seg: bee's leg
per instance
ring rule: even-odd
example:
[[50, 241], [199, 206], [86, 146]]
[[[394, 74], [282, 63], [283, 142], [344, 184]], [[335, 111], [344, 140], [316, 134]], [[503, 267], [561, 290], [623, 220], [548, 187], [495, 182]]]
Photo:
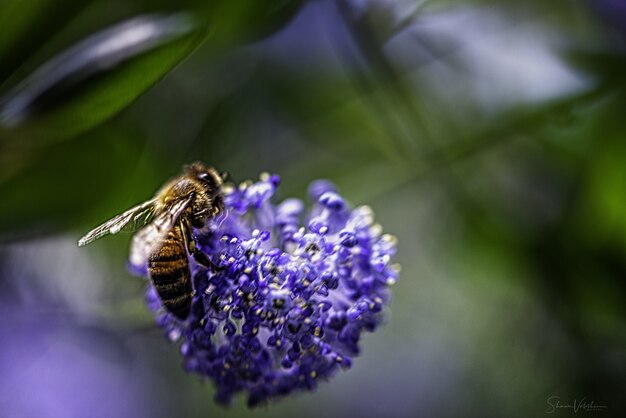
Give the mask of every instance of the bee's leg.
[[188, 252], [194, 259], [197, 263], [203, 267], [217, 271], [219, 270], [223, 270], [223, 268], [216, 266], [209, 258], [206, 254], [199, 250], [194, 239], [193, 238], [191, 226], [183, 220], [180, 221], [180, 226], [185, 247], [186, 247]]

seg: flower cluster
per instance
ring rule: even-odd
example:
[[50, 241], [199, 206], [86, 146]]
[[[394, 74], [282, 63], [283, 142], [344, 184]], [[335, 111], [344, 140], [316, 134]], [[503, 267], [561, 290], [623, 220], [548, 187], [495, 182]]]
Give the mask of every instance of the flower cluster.
[[211, 221], [205, 230], [196, 232], [197, 245], [212, 261], [214, 268], [207, 269], [192, 262], [192, 273], [195, 292], [189, 318], [182, 322], [162, 308], [156, 291], [151, 287], [147, 293], [148, 306], [157, 313], [157, 321], [172, 341], [183, 340], [180, 348], [186, 370], [211, 378], [216, 384], [216, 401], [227, 405], [237, 392], [247, 392], [249, 407], [300, 390], [311, 390], [338, 370], [350, 368], [353, 357], [359, 354], [359, 341], [363, 331], [373, 331], [381, 322], [390, 297], [388, 287], [396, 281], [399, 269], [393, 262], [396, 249], [396, 238], [382, 233], [382, 228], [374, 222], [372, 210], [366, 206], [351, 209], [329, 181], [320, 180], [311, 184], [308, 195], [315, 203], [310, 211], [305, 212], [304, 203], [298, 199], [286, 199], [276, 206], [270, 201], [279, 183], [279, 177], [264, 174], [257, 183], [248, 182], [235, 187], [224, 187], [225, 212]]

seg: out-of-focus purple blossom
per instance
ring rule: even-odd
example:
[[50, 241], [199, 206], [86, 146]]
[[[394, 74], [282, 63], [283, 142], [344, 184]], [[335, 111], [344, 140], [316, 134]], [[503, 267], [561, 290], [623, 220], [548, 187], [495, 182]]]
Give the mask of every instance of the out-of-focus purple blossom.
[[[0, 416], [4, 418], [36, 417], [41, 418], [81, 418], [85, 417], [104, 418], [108, 417], [133, 418], [155, 416], [156, 411], [148, 396], [150, 387], [141, 378], [141, 374], [131, 367], [132, 359], [119, 340], [101, 328], [80, 326], [62, 315], [46, 311], [46, 301], [40, 300], [33, 313], [33, 306], [23, 307], [3, 299], [2, 304], [5, 321], [0, 326], [0, 331], [4, 337], [0, 349], [0, 368], [2, 375], [0, 382]], [[43, 309], [44, 314], [38, 313], [36, 309]]]
[[314, 203], [308, 212], [302, 200], [289, 198], [275, 205], [272, 200], [279, 183], [278, 176], [264, 174], [257, 183], [248, 182], [224, 188], [225, 214], [212, 220], [205, 230], [197, 231], [196, 239], [200, 248], [212, 261], [214, 268], [207, 269], [192, 262], [194, 293], [190, 317], [182, 323], [163, 308], [154, 287], [147, 291], [147, 306], [157, 314], [157, 323], [165, 329], [170, 341], [182, 340], [180, 348], [186, 370], [212, 379], [216, 385], [216, 401], [227, 405], [238, 392], [246, 393], [250, 407], [300, 390], [313, 390], [319, 382], [327, 379], [340, 369], [348, 369], [360, 350], [359, 343], [363, 331], [374, 331], [381, 322], [390, 299], [389, 286], [397, 280], [399, 269], [393, 262], [396, 250], [396, 238], [382, 233], [382, 227], [374, 222], [372, 210], [366, 206], [352, 208], [337, 192], [333, 183], [322, 180], [311, 183], [308, 195]]

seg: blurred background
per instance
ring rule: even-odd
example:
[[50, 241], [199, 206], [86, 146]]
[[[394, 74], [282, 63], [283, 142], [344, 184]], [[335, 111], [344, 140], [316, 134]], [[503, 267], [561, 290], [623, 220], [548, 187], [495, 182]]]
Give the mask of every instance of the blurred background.
[[[294, 417], [538, 416], [546, 414], [555, 395], [565, 405], [585, 399], [607, 408], [584, 415], [619, 416], [626, 410], [626, 124], [626, 3], [619, 0], [524, 1], [466, 0], [367, 0], [93, 1], [7, 0], [0, 3], [0, 204], [0, 417]], [[317, 389], [250, 411], [242, 398], [226, 410], [214, 404], [212, 385], [182, 371], [177, 346], [167, 342], [143, 303], [144, 281], [130, 276], [125, 267], [130, 235], [124, 233], [79, 249], [75, 241], [100, 222], [147, 198], [185, 163], [200, 159], [242, 181], [267, 170], [281, 175], [280, 197], [304, 197], [310, 180], [330, 178], [353, 204], [369, 204], [386, 231], [398, 235], [401, 270], [386, 326], [363, 338], [363, 352], [352, 368]], [[562, 408], [553, 416], [571, 416], [573, 408]]]

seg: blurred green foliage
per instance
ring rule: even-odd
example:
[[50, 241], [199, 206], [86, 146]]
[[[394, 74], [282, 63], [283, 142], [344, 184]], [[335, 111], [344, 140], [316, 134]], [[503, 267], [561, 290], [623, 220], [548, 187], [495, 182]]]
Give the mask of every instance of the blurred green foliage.
[[[31, 100], [16, 124], [5, 116], [6, 125], [0, 127], [0, 146], [2, 150], [0, 180], [4, 185], [9, 205], [4, 205], [1, 217], [3, 230], [13, 235], [20, 231], [53, 230], [74, 224], [86, 208], [78, 206], [76, 202], [92, 202], [98, 207], [113, 189], [127, 186], [124, 173], [112, 168], [133, 166], [139, 153], [137, 140], [124, 131], [112, 134], [116, 130], [83, 132], [111, 118], [161, 78], [209, 38], [205, 50], [218, 51], [276, 30], [300, 5], [299, 1], [280, 1], [273, 7], [243, 0], [236, 2], [196, 2], [178, 22], [165, 22], [164, 18], [155, 16], [152, 25], [144, 30], [155, 30], [156, 34], [136, 44], [124, 59], [116, 59], [111, 52], [92, 58], [92, 51], [114, 49], [116, 44], [132, 43], [138, 34], [127, 29], [109, 30], [105, 38], [73, 48], [73, 55], [59, 54], [54, 62], [51, 56], [62, 48], [69, 48], [89, 32], [115, 20], [134, 18], [137, 14], [181, 10], [166, 2], [76, 2], [65, 5], [63, 11], [55, 10], [52, 2], [36, 2], [4, 1], [0, 14], [5, 32], [0, 45], [0, 61], [5, 82], [0, 84], [5, 94], [1, 109], [6, 113], [21, 105], [24, 96]], [[53, 187], [44, 187], [39, 183], [42, 172], [51, 173], [47, 183]], [[75, 191], [73, 201], [54, 198], [66, 195], [71, 190]], [[50, 146], [46, 143], [69, 138], [67, 144]], [[28, 76], [29, 72], [34, 74], [21, 86], [20, 79]], [[41, 217], [42, 207], [46, 207], [46, 217]], [[98, 175], [81, 176], [97, 170]], [[96, 165], [99, 159], [104, 164], [98, 169]], [[108, 154], [108, 161], [98, 158]], [[159, 181], [148, 183], [153, 187]]]
[[[523, 416], [543, 414], [550, 395], [593, 399], [614, 414], [623, 409], [626, 386], [625, 282], [626, 272], [626, 94], [623, 73], [626, 68], [626, 32], [602, 14], [602, 6], [611, 2], [473, 1], [253, 1], [76, 1], [66, 2], [5, 0], [0, 6], [0, 93], [4, 98], [46, 62], [92, 34], [130, 18], [152, 13], [185, 13], [196, 21], [199, 29], [132, 56], [66, 96], [62, 94], [18, 127], [0, 126], [0, 236], [9, 252], [18, 242], [35, 244], [56, 233], [69, 234], [73, 239], [102, 220], [146, 198], [185, 163], [197, 159], [229, 171], [237, 182], [269, 170], [281, 174], [283, 196], [305, 197], [306, 186], [313, 178], [330, 177], [355, 204], [370, 203], [387, 231], [398, 233], [402, 272], [387, 329], [367, 339], [363, 365], [319, 390], [326, 407], [306, 396], [277, 407], [283, 416], [359, 413], [370, 417], [392, 411], [398, 416], [480, 414]], [[155, 382], [166, 412], [176, 410], [181, 396], [187, 416], [206, 416], [210, 391], [179, 371], [174, 349], [145, 348], [145, 343], [159, 344], [161, 336], [135, 337], [134, 327], [151, 321], [139, 308], [138, 284], [124, 276], [122, 240], [112, 239], [80, 254], [105, 259], [110, 294], [93, 315], [119, 338], [139, 338], [137, 352], [150, 351], [161, 371], [188, 392], [174, 396]], [[381, 399], [367, 391], [383, 391], [386, 385], [399, 392], [387, 402], [352, 405], [351, 395]], [[254, 414], [275, 416], [273, 407]], [[2, 273], [5, 287], [14, 280]], [[231, 414], [248, 413], [236, 407]]]

